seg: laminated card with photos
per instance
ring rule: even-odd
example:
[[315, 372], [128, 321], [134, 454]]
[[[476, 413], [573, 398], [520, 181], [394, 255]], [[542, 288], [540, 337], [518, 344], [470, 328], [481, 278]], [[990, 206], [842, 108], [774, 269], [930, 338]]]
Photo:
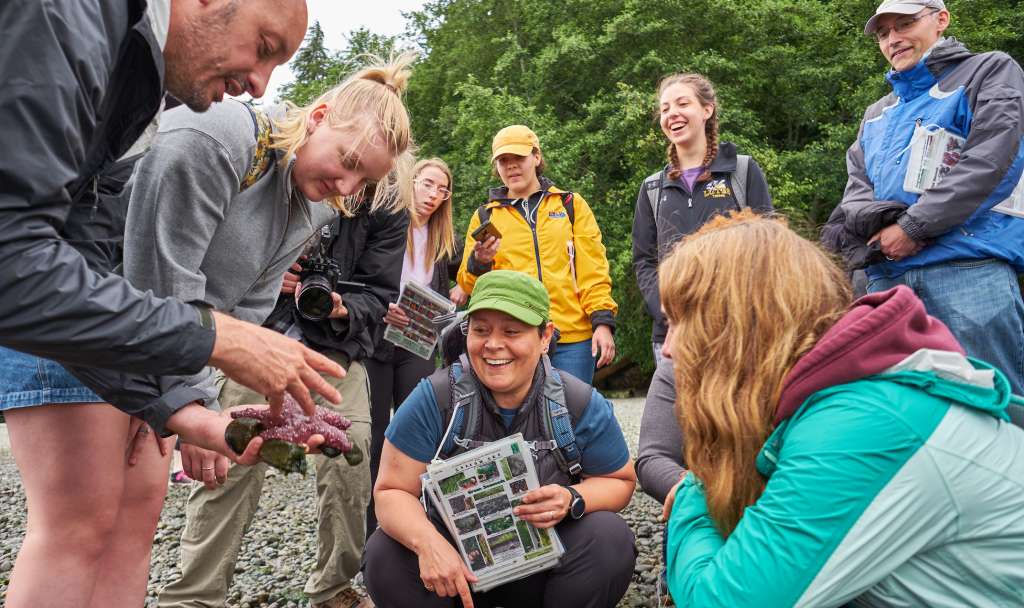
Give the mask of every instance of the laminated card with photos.
[[[935, 187], [952, 168], [959, 162], [966, 139], [941, 128], [927, 128], [919, 125], [915, 129], [909, 148], [909, 158], [903, 186], [905, 191], [920, 194]], [[993, 211], [1024, 218], [1024, 174], [1022, 176], [1009, 196], [994, 207]]]
[[416, 282], [409, 280], [402, 289], [397, 305], [409, 319], [410, 323], [404, 329], [388, 324], [384, 334], [384, 339], [424, 359], [430, 359], [439, 336], [439, 326], [443, 326], [442, 322], [453, 319], [455, 305], [435, 291]]
[[513, 514], [513, 509], [527, 492], [540, 487], [529, 445], [519, 433], [445, 460], [431, 462], [421, 479], [424, 495], [443, 519], [469, 569], [479, 578], [472, 586], [474, 591], [483, 592], [511, 581], [520, 579], [556, 565], [564, 552], [564, 548], [554, 528], [539, 529]]

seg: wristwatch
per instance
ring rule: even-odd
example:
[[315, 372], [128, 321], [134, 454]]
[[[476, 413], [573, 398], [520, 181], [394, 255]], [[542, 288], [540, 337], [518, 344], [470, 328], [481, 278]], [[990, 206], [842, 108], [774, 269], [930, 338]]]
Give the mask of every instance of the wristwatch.
[[571, 486], [566, 485], [565, 488], [570, 492], [571, 496], [569, 511], [570, 516], [575, 520], [579, 520], [584, 514], [586, 509], [585, 502], [583, 498], [576, 489]]

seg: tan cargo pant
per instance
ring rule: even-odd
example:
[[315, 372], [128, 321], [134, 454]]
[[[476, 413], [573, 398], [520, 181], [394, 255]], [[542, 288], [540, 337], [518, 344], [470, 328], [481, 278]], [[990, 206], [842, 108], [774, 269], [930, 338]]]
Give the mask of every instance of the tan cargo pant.
[[[365, 515], [371, 492], [369, 466], [369, 385], [365, 369], [360, 362], [348, 363], [343, 355], [327, 352], [329, 356], [347, 368], [347, 376], [342, 380], [327, 378], [342, 394], [342, 403], [337, 408], [317, 397], [318, 405], [330, 407], [353, 421], [347, 433], [353, 443], [363, 449], [364, 461], [355, 467], [348, 465], [343, 456], [332, 458], [316, 455], [318, 534], [317, 561], [304, 589], [312, 602], [319, 603], [332, 598], [345, 588], [358, 571], [365, 538]], [[159, 596], [158, 607], [169, 608], [225, 606], [242, 540], [256, 512], [268, 465], [261, 463], [254, 466], [231, 466], [224, 486], [209, 491], [200, 483], [194, 482], [186, 507], [186, 524], [180, 543], [181, 578], [164, 588]], [[228, 379], [221, 390], [220, 399], [222, 407], [253, 403], [266, 403], [265, 398]]]

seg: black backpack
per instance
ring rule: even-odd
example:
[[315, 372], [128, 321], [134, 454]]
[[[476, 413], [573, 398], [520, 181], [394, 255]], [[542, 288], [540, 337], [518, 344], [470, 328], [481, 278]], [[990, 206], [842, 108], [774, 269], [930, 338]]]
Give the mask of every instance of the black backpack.
[[[578, 420], [589, 403], [593, 389], [590, 385], [552, 368], [552, 373], [563, 388], [566, 404], [561, 404], [546, 398], [546, 407], [543, 419], [544, 440], [530, 442], [535, 449], [547, 449], [552, 450], [559, 467], [574, 483], [578, 483], [582, 472], [581, 457], [572, 424], [573, 418]], [[437, 405], [448, 404], [443, 410], [447, 413], [442, 422], [446, 429], [439, 451], [440, 455], [452, 453], [457, 445], [471, 449], [478, 446], [475, 442], [462, 438], [467, 429], [476, 429], [482, 414], [479, 400], [463, 401], [468, 395], [455, 395], [455, 387], [463, 372], [463, 366], [469, 364], [464, 357], [447, 368], [438, 370], [429, 377]]]

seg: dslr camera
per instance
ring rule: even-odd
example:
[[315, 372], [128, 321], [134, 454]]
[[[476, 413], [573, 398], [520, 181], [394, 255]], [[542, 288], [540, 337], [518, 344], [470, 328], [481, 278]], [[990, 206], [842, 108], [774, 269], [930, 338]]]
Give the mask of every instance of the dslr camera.
[[338, 264], [327, 252], [322, 240], [308, 257], [298, 260], [302, 269], [299, 274], [300, 287], [295, 294], [296, 308], [301, 316], [312, 321], [320, 321], [326, 319], [331, 312], [334, 306], [331, 294], [336, 290], [341, 274], [341, 270]]

